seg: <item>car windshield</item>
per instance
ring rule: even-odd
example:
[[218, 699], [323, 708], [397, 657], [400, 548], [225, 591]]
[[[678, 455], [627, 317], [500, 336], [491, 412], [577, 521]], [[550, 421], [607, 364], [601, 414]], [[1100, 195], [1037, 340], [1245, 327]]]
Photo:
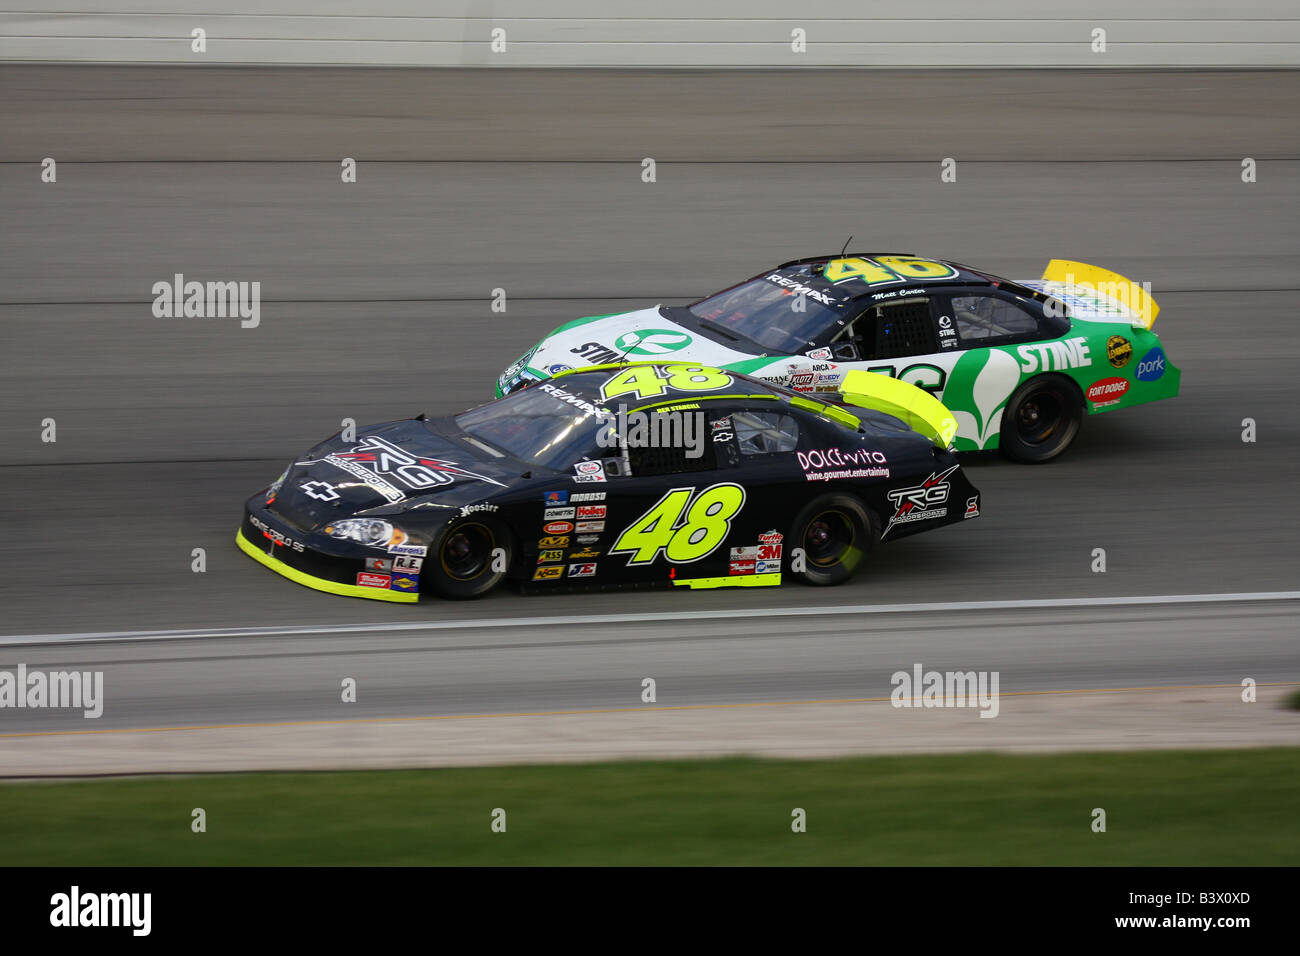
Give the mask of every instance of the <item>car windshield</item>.
[[597, 406], [551, 382], [544, 382], [456, 416], [455, 423], [466, 434], [524, 461], [558, 470], [565, 470], [575, 461], [597, 449], [597, 430], [602, 424]]
[[689, 306], [689, 311], [698, 318], [713, 323], [753, 341], [767, 350], [797, 354], [816, 342], [817, 337], [852, 315], [852, 300], [826, 280], [807, 271], [782, 270], [750, 281]]

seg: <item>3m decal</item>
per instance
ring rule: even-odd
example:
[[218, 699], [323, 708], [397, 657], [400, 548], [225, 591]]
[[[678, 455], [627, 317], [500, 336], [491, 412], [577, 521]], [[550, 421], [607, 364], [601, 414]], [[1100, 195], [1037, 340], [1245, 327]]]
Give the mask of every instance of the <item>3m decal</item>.
[[609, 554], [630, 554], [628, 566], [651, 564], [661, 554], [672, 564], [692, 563], [705, 557], [722, 544], [730, 530], [731, 521], [743, 508], [746, 498], [744, 487], [731, 483], [720, 483], [708, 487], [696, 494], [694, 486], [672, 489], [620, 534]]

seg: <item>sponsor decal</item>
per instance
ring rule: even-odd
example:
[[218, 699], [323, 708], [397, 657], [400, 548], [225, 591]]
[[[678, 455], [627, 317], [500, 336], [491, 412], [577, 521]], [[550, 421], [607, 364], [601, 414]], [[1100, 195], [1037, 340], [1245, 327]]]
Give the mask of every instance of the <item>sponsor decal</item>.
[[1158, 381], [1164, 375], [1166, 368], [1166, 356], [1161, 347], [1157, 346], [1153, 348], [1144, 355], [1137, 365], [1136, 375], [1137, 381], [1148, 382]]
[[959, 466], [955, 465], [942, 472], [933, 473], [919, 485], [890, 490], [887, 495], [896, 510], [882, 533], [882, 539], [898, 524], [942, 518], [947, 514], [946, 504], [950, 489], [947, 479]]
[[279, 490], [287, 477], [292, 466], [286, 468], [274, 482], [268, 487], [265, 502], [268, 506], [273, 503]]
[[564, 561], [564, 552], [560, 549], [555, 549], [551, 550], [544, 550], [539, 552], [537, 564], [552, 563]]
[[313, 480], [302, 483], [299, 487], [307, 496], [317, 500], [326, 501], [338, 500], [340, 496], [333, 484], [325, 481]]
[[538, 543], [538, 548], [568, 548], [570, 539], [566, 536], [552, 536], [541, 538]]
[[596, 575], [597, 563], [582, 563], [580, 564], [570, 564], [568, 567], [568, 577], [588, 577]]
[[564, 535], [572, 533], [574, 529], [573, 523], [569, 521], [555, 521], [547, 523], [543, 526], [543, 530], [546, 535]]
[[1108, 338], [1106, 347], [1108, 362], [1117, 369], [1127, 366], [1131, 360], [1133, 350], [1130, 341], [1122, 336], [1114, 335]]
[[765, 277], [767, 281], [772, 282], [785, 288], [787, 294], [796, 296], [801, 295], [823, 305], [835, 305], [839, 300], [825, 293], [794, 279], [784, 276], [779, 273], [772, 273]]
[[1092, 364], [1089, 346], [1086, 337], [1076, 337], [1070, 339], [1020, 345], [1017, 349], [1021, 369], [1023, 373], [1030, 374], [1040, 371], [1055, 371], [1086, 367]]
[[749, 560], [743, 561], [731, 561], [729, 564], [729, 575], [755, 574], [756, 561]]
[[256, 516], [249, 514], [249, 521], [260, 530], [265, 538], [272, 542], [272, 546], [288, 547], [297, 552], [304, 552], [305, 548], [303, 544], [285, 535], [281, 532], [271, 527]]
[[590, 546], [596, 544], [600, 539], [599, 535], [588, 534], [578, 536], [575, 540], [577, 544], [584, 546]]
[[462, 506], [459, 513], [460, 517], [464, 517], [477, 512], [495, 512], [499, 510], [498, 505], [487, 503], [479, 504]]
[[808, 357], [817, 360], [828, 360], [832, 358], [832, 351], [828, 348], [819, 348], [805, 353]]
[[418, 574], [422, 569], [424, 558], [404, 555], [394, 556], [392, 563], [392, 572], [397, 573]]
[[783, 542], [783, 535], [775, 530], [764, 533], [762, 533], [757, 537], [761, 544], [779, 544]]
[[862, 449], [851, 451], [838, 448], [829, 448], [796, 453], [800, 468], [804, 471], [806, 480], [813, 481], [847, 478], [878, 477], [886, 478], [890, 476], [887, 457], [880, 451]]
[[602, 491], [598, 492], [589, 492], [575, 493], [571, 495], [570, 500], [575, 503], [590, 502], [602, 502], [606, 500], [606, 492]]
[[607, 506], [603, 505], [578, 506], [576, 516], [579, 519], [585, 519], [606, 518]]
[[551, 580], [563, 577], [564, 565], [551, 565], [537, 568], [532, 580], [536, 581]]
[[599, 409], [594, 405], [578, 396], [550, 382], [545, 382], [535, 387], [544, 392], [572, 407], [578, 408], [588, 415], [602, 416], [609, 414], [603, 409]]
[[419, 585], [419, 575], [401, 575], [393, 577], [390, 589], [399, 591], [410, 592], [414, 592], [418, 591]]
[[504, 487], [501, 482], [459, 467], [456, 461], [414, 455], [377, 436], [367, 436], [361, 443], [344, 452], [335, 452], [327, 456], [324, 461], [360, 478], [391, 502], [399, 501], [405, 498], [405, 492], [396, 487], [393, 481], [411, 490], [420, 491], [453, 483], [457, 478], [477, 480]]
[[564, 490], [559, 490], [555, 491], [548, 491], [544, 492], [544, 504], [550, 506], [563, 505], [568, 503], [569, 499], [569, 492]]
[[1094, 408], [1100, 408], [1118, 404], [1129, 387], [1129, 381], [1119, 377], [1111, 377], [1099, 381], [1090, 386], [1086, 393], [1087, 399], [1093, 404]]
[[628, 331], [618, 336], [614, 342], [614, 349], [620, 354], [629, 354], [655, 356], [671, 353], [686, 347], [692, 342], [692, 336], [680, 330], [654, 329], [647, 329], [636, 331]]
[[384, 573], [389, 572], [393, 570], [393, 560], [384, 558], [368, 557], [364, 559], [364, 564], [366, 571]]
[[391, 576], [387, 574], [382, 574], [363, 572], [359, 572], [356, 577], [356, 586], [385, 589], [389, 588], [391, 581]]
[[789, 381], [791, 389], [798, 389], [805, 388], [812, 385], [816, 377], [814, 372], [799, 372], [789, 374]]
[[425, 557], [427, 554], [427, 546], [409, 545], [402, 545], [392, 545], [387, 548], [388, 554], [401, 555], [407, 555], [419, 557]]
[[735, 561], [756, 560], [758, 557], [758, 546], [743, 546], [730, 548], [730, 560]]
[[606, 481], [603, 463], [599, 461], [582, 461], [574, 464], [575, 476], [573, 480], [577, 483], [594, 483]]
[[979, 503], [979, 495], [967, 499], [966, 509], [963, 518], [967, 519], [980, 516]]
[[570, 552], [569, 559], [578, 560], [591, 559], [599, 556], [600, 552], [589, 548], [584, 548], [583, 550]]
[[768, 561], [778, 561], [782, 558], [783, 550], [783, 544], [762, 544], [758, 546], [758, 559]]
[[543, 516], [544, 520], [565, 519], [570, 519], [574, 518], [576, 509], [572, 507], [566, 508], [548, 508], [544, 510]]
[[576, 525], [576, 531], [580, 533], [599, 533], [605, 530], [605, 521], [578, 521]]
[[781, 568], [781, 563], [779, 560], [771, 561], [760, 560], [755, 562], [755, 573], [760, 574], [780, 572]]
[[712, 442], [725, 442], [734, 439], [734, 433], [732, 429], [732, 421], [730, 416], [726, 416], [710, 423]]
[[554, 375], [563, 372], [571, 371], [573, 367], [563, 364], [554, 364], [547, 367], [548, 374]]

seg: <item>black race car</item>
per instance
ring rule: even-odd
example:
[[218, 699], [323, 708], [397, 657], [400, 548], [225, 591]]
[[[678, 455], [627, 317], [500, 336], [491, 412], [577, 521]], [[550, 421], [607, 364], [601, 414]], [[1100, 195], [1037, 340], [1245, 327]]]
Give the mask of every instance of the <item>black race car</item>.
[[978, 516], [980, 496], [963, 474], [949, 445], [957, 426], [938, 400], [906, 383], [862, 371], [844, 387], [853, 412], [738, 373], [697, 365], [634, 363], [571, 370], [454, 417], [397, 421], [365, 428], [348, 440], [337, 434], [290, 465], [277, 481], [248, 500], [237, 543], [249, 556], [296, 582], [331, 593], [410, 603], [427, 593], [449, 598], [479, 597], [510, 577], [537, 589], [603, 585], [712, 587], [777, 585], [785, 573], [820, 586], [848, 579], [874, 544]]

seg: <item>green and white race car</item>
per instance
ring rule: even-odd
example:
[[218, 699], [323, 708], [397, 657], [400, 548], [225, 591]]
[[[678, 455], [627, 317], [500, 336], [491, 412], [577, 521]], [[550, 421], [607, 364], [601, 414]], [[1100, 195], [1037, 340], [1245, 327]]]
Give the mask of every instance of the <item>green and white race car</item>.
[[1077, 435], [1084, 412], [1095, 414], [1178, 395], [1180, 379], [1152, 328], [1158, 309], [1147, 287], [1095, 266], [1053, 259], [1039, 280], [1011, 281], [953, 262], [902, 254], [845, 254], [793, 260], [688, 306], [659, 306], [627, 313], [579, 318], [556, 329], [499, 376], [498, 396], [570, 369], [607, 363], [660, 361], [669, 366], [713, 365], [837, 402], [846, 374], [858, 368], [894, 377], [929, 391], [953, 412], [958, 426], [954, 444], [958, 451], [998, 449], [1014, 460], [1042, 463], [1062, 453]]

